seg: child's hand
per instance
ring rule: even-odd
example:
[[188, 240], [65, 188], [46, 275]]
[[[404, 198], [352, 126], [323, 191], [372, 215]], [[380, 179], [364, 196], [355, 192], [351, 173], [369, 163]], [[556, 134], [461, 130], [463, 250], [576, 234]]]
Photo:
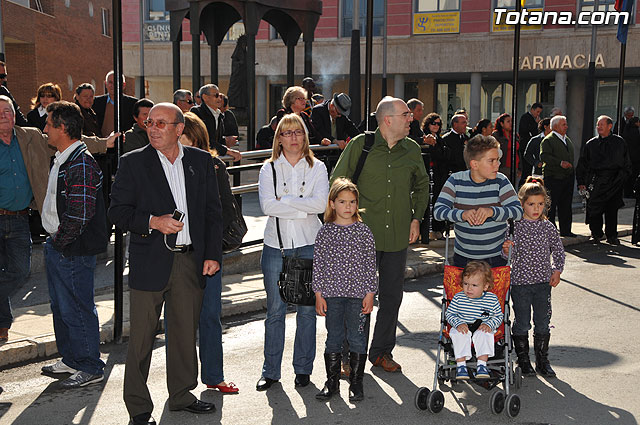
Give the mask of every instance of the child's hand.
[[456, 327], [458, 332], [465, 334], [469, 332], [468, 324], [464, 323]]
[[492, 332], [492, 329], [487, 325], [483, 323], [478, 328], [478, 330], [483, 332], [490, 333]]
[[510, 240], [505, 240], [505, 241], [502, 246], [502, 249], [505, 255], [508, 255], [509, 248], [513, 246], [514, 246], [514, 242]]
[[363, 314], [369, 314], [372, 312], [373, 308], [374, 297], [375, 293], [367, 293], [367, 295], [363, 298], [362, 305], [363, 306], [362, 311]]
[[466, 210], [462, 215], [462, 219], [467, 222], [471, 225], [475, 225], [475, 218], [476, 210]]
[[493, 209], [486, 207], [481, 207], [483, 208], [478, 208], [476, 211], [476, 225], [481, 225], [485, 222], [487, 218], [489, 218], [493, 216]]
[[327, 306], [326, 300], [323, 298], [320, 292], [316, 292], [316, 311], [319, 316], [326, 316]]
[[556, 271], [553, 272], [550, 279], [550, 286], [555, 287], [559, 284], [560, 280], [560, 276], [561, 272], [556, 270]]

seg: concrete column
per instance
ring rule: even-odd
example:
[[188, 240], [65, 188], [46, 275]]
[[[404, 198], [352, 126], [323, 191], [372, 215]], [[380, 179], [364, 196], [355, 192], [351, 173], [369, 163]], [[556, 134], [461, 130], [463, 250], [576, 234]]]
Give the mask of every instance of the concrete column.
[[404, 89], [405, 79], [403, 74], [395, 74], [394, 77], [394, 97], [402, 99], [404, 99]]
[[266, 124], [270, 118], [267, 116], [268, 112], [267, 101], [267, 90], [268, 92], [267, 76], [261, 75], [256, 77], [256, 128], [260, 128]]
[[554, 107], [559, 107], [566, 115], [567, 111], [567, 104], [566, 100], [567, 96], [566, 90], [567, 76], [567, 72], [563, 70], [558, 70], [555, 74], [555, 86]]
[[481, 100], [482, 80], [481, 73], [472, 73], [470, 82], [471, 86], [470, 97], [469, 124], [470, 127], [473, 127], [481, 118]]

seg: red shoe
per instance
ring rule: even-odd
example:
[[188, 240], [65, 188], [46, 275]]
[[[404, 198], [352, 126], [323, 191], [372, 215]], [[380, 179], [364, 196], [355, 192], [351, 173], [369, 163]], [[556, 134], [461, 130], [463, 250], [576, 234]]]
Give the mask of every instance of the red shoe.
[[207, 389], [216, 389], [222, 393], [232, 394], [236, 394], [239, 392], [239, 388], [235, 386], [234, 382], [230, 382], [225, 385], [208, 385], [207, 383]]

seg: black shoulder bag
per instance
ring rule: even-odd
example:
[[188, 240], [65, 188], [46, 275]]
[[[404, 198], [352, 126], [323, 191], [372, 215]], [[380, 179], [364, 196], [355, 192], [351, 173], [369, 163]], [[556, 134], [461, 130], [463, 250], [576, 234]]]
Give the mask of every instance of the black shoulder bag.
[[[279, 223], [279, 218], [275, 217], [278, 238], [283, 264], [278, 283], [279, 291], [281, 298], [285, 303], [308, 306], [315, 306], [315, 295], [312, 289], [312, 274], [313, 260], [300, 258], [291, 256], [285, 256], [281, 235]], [[275, 197], [277, 197], [276, 171], [274, 163], [271, 161]]]
[[365, 142], [354, 173], [351, 179], [352, 182], [357, 185], [357, 182], [362, 171], [364, 164], [369, 153], [375, 141], [375, 132], [369, 131], [365, 131]]

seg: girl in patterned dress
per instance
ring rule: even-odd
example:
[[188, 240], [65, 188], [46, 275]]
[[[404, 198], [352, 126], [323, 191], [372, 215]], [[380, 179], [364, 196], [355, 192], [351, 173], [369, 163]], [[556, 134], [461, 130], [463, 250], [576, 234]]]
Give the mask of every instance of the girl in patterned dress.
[[339, 384], [343, 346], [345, 335], [350, 347], [349, 360], [351, 370], [349, 377], [349, 401], [359, 401], [363, 399], [363, 381], [364, 369], [367, 357], [367, 337], [366, 324], [373, 307], [374, 296], [377, 290], [375, 241], [371, 230], [362, 222], [358, 206], [359, 193], [356, 185], [346, 178], [337, 178], [330, 189], [327, 207], [324, 216], [325, 223], [318, 233], [315, 242], [313, 273], [313, 289], [316, 295], [316, 311], [318, 315], [326, 317], [327, 338], [324, 357], [327, 375], [327, 380], [322, 390], [316, 395], [317, 399], [326, 400], [339, 391]]
[[[534, 376], [537, 372], [546, 377], [556, 377], [555, 373], [551, 367], [548, 358], [548, 351], [550, 336], [549, 326], [551, 315], [551, 288], [558, 285], [565, 261], [565, 253], [557, 228], [545, 217], [545, 210], [549, 203], [549, 199], [541, 177], [531, 175], [520, 189], [518, 195], [524, 211], [523, 219], [515, 223], [513, 241], [507, 240], [503, 245], [503, 255], [507, 255], [508, 247], [512, 245], [511, 296], [515, 318], [512, 330], [512, 336], [520, 368], [524, 376]], [[534, 349], [536, 360], [536, 366], [534, 371], [529, 359], [529, 346], [528, 333], [531, 328], [531, 312], [532, 308], [534, 327]]]

